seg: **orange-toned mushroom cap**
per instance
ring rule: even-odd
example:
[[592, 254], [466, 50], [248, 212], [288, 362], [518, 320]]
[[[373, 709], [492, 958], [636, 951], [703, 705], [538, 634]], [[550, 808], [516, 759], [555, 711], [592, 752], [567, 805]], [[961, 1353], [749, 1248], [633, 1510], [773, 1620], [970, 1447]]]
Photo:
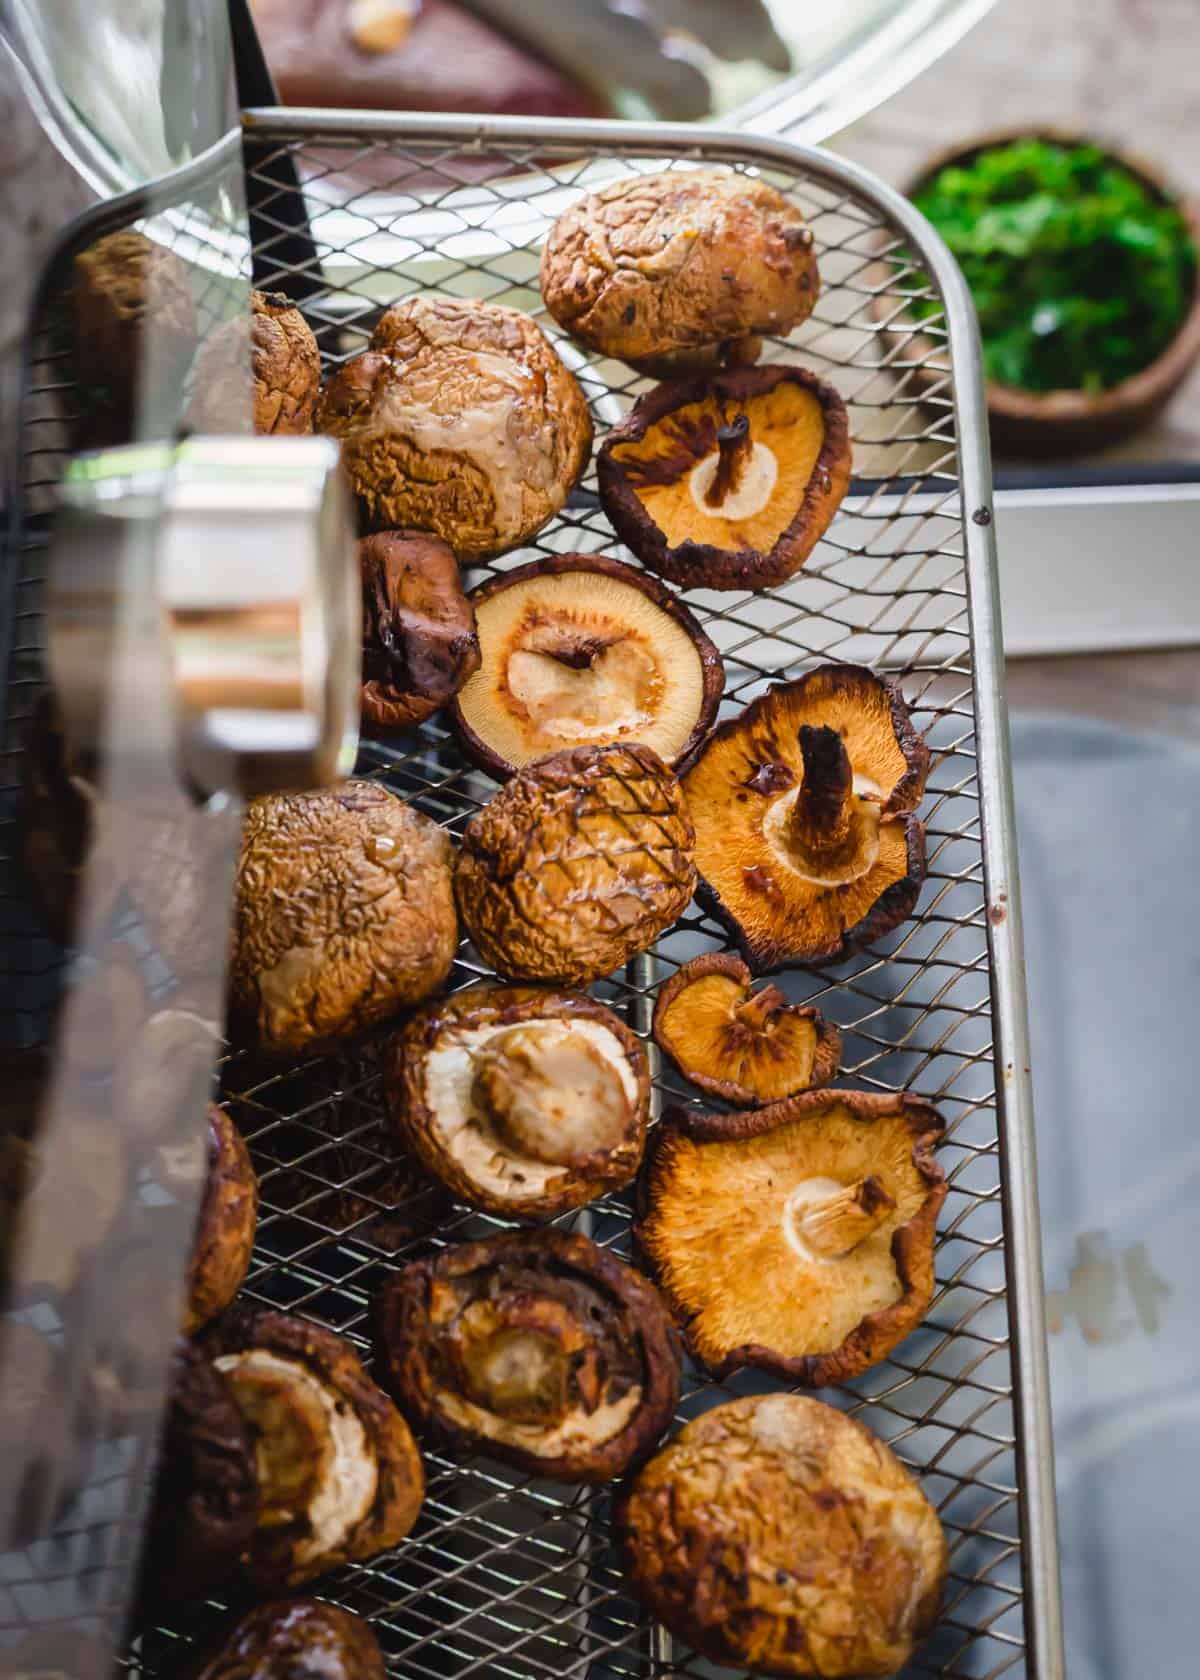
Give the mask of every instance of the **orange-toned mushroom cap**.
[[826, 664], [792, 683], [780, 684], [717, 729], [683, 784], [697, 836], [696, 858], [703, 889], [717, 914], [732, 928], [751, 967], [760, 973], [790, 961], [835, 962], [911, 915], [924, 877], [924, 829], [912, 813], [922, 794], [930, 756], [896, 687], [863, 667]]

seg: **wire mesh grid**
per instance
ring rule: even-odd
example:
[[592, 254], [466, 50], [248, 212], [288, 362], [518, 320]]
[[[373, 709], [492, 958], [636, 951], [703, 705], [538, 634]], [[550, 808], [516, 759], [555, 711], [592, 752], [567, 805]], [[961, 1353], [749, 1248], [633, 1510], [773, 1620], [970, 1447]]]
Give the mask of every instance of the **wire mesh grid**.
[[[760, 174], [801, 206], [813, 230], [824, 284], [811, 320], [766, 357], [794, 359], [831, 379], [849, 405], [857, 475], [841, 512], [801, 573], [766, 596], [689, 591], [686, 599], [725, 659], [723, 716], [822, 658], [859, 660], [897, 675], [935, 757], [923, 808], [930, 869], [915, 918], [832, 972], [795, 968], [778, 979], [791, 998], [816, 1003], [844, 1034], [843, 1084], [878, 1091], [910, 1090], [937, 1102], [949, 1126], [940, 1156], [950, 1187], [937, 1244], [937, 1293], [925, 1325], [864, 1378], [823, 1397], [859, 1416], [917, 1470], [948, 1531], [952, 1567], [943, 1618], [910, 1672], [986, 1680], [1026, 1662], [1010, 1313], [1006, 1276], [965, 546], [951, 373], [939, 316], [906, 326], [906, 305], [939, 294], [906, 239], [865, 193], [712, 141], [654, 155], [643, 145], [606, 145], [603, 156], [557, 155], [549, 142], [446, 142], [435, 135], [289, 131], [285, 112], [260, 135], [249, 187], [257, 203], [256, 277], [303, 300], [329, 370], [362, 347], [382, 308], [422, 289], [507, 302], [535, 316], [580, 378], [601, 438], [647, 385], [621, 364], [581, 353], [545, 315], [536, 283], [539, 246], [555, 215], [582, 188], [633, 170], [689, 167], [700, 160]], [[332, 1577], [319, 1589], [371, 1618], [396, 1678], [700, 1675], [714, 1672], [652, 1627], [623, 1584], [608, 1532], [608, 1491], [569, 1488], [427, 1446], [428, 1497], [416, 1530], [398, 1550]], [[222, 1064], [222, 1090], [249, 1141], [261, 1183], [261, 1216], [247, 1295], [329, 1323], [368, 1353], [367, 1309], [374, 1286], [405, 1257], [501, 1226], [450, 1201], [403, 1158], [386, 1129], [377, 1036], [342, 1055], [279, 1068], [236, 1050]], [[358, 764], [457, 834], [495, 787], [464, 761], [438, 718], [393, 744], [365, 744]], [[646, 1038], [656, 987], [690, 956], [727, 946], [726, 934], [695, 905], [644, 959], [591, 989]], [[562, 513], [532, 545], [470, 575], [476, 581], [545, 553], [622, 551], [602, 515], [591, 470]], [[68, 389], [51, 344], [37, 363], [54, 421], [26, 429], [30, 509], [57, 475]], [[208, 1637], [217, 1599], [139, 1634], [127, 1661], [149, 1677], [177, 1668], [181, 1643]], [[10, 672], [10, 720], [23, 716], [40, 674], [35, 560], [18, 626], [29, 665]], [[622, 1192], [564, 1220], [629, 1259], [629, 1195]], [[753, 1372], [717, 1384], [686, 1368], [680, 1421], [718, 1401], [778, 1386]], [[295, 158], [312, 218], [316, 262], [291, 263], [297, 199], [274, 185], [280, 156]], [[656, 1059], [655, 1112], [665, 1100], [695, 1104], [698, 1095]], [[485, 972], [464, 947], [451, 983], [464, 984]]]

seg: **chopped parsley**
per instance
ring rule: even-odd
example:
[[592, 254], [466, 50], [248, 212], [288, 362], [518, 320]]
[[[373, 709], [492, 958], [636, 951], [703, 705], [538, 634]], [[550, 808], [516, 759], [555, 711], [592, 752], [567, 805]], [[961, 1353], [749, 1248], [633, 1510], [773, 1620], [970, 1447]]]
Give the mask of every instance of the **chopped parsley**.
[[[915, 195], [915, 203], [941, 233], [963, 269], [979, 315], [987, 375], [996, 383], [1038, 392], [1062, 389], [1102, 392], [1149, 365], [1171, 341], [1189, 308], [1196, 280], [1196, 253], [1184, 216], [1126, 168], [1094, 145], [1070, 146], [1028, 138], [984, 151], [967, 166], [948, 166]], [[927, 302], [917, 305], [919, 315], [932, 314], [937, 306]]]

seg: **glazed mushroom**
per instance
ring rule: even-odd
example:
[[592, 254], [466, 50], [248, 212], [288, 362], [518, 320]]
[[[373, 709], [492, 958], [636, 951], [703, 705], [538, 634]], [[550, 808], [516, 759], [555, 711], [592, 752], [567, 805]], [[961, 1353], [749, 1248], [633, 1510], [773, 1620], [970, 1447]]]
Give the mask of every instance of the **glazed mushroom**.
[[717, 1665], [764, 1675], [843, 1680], [890, 1676], [903, 1667], [937, 1620], [948, 1563], [947, 1545], [937, 1514], [912, 1476], [886, 1445], [855, 1419], [807, 1396], [771, 1394], [742, 1398], [713, 1408], [694, 1420], [643, 1469], [614, 1512], [618, 1542], [636, 1594], [669, 1630]]
[[491, 1213], [516, 1218], [548, 1218], [591, 1201], [634, 1177], [643, 1152], [650, 1091], [647, 1061], [639, 1041], [609, 1009], [578, 993], [484, 984], [424, 1008], [397, 1036], [391, 1050], [388, 1091], [394, 1125], [428, 1170], [458, 1198]]
[[851, 471], [849, 420], [843, 400], [832, 386], [799, 366], [736, 369], [713, 379], [659, 387], [640, 400], [624, 423], [610, 433], [597, 457], [597, 476], [603, 506], [619, 536], [648, 568], [680, 587], [757, 591], [777, 586], [802, 567], [830, 523], [848, 488]]
[[466, 826], [456, 868], [455, 887], [463, 924], [483, 960], [507, 978], [577, 985], [611, 973], [649, 945], [686, 910], [694, 888], [693, 833], [678, 782], [652, 750], [639, 744], [577, 748], [549, 756], [518, 772]]
[[197, 320], [186, 268], [176, 254], [131, 229], [105, 236], [75, 256], [73, 296], [77, 376], [82, 384], [103, 387], [115, 412], [128, 422], [134, 401], [152, 393], [177, 391], [196, 344]]
[[376, 1345], [384, 1379], [411, 1420], [465, 1452], [479, 1451], [550, 1479], [591, 1484], [615, 1479], [650, 1451], [670, 1422], [679, 1394], [679, 1356], [672, 1327], [654, 1288], [627, 1265], [580, 1234], [545, 1230], [502, 1235], [445, 1249], [432, 1258], [411, 1264], [384, 1285], [375, 1302]]
[[258, 1522], [247, 1554], [246, 1571], [253, 1584], [265, 1590], [294, 1587], [348, 1561], [364, 1561], [397, 1544], [411, 1530], [424, 1496], [422, 1464], [409, 1429], [389, 1399], [370, 1381], [356, 1352], [339, 1335], [300, 1318], [266, 1309], [233, 1307], [205, 1336], [201, 1346], [229, 1383], [253, 1441], [260, 1496]]
[[254, 1533], [259, 1509], [258, 1482], [250, 1434], [226, 1379], [192, 1343], [181, 1341], [174, 1350], [158, 1474], [143, 1553], [140, 1599], [147, 1610], [162, 1602], [173, 1604], [208, 1595], [231, 1577]]
[[316, 338], [302, 315], [285, 294], [251, 291], [249, 316], [232, 319], [217, 329], [201, 348], [193, 373], [193, 392], [185, 423], [194, 432], [219, 433], [253, 431], [260, 434], [299, 435], [311, 433], [320, 386], [321, 364]]
[[712, 724], [725, 676], [716, 648], [687, 609], [651, 579], [621, 563], [598, 556], [562, 555], [540, 560], [496, 577], [473, 594], [483, 665], [459, 693], [453, 715], [464, 748], [477, 763], [499, 778], [549, 753], [574, 746], [635, 740], [653, 749], [676, 770], [692, 760]]
[[190, 1335], [217, 1316], [233, 1299], [247, 1274], [255, 1237], [258, 1201], [257, 1181], [246, 1145], [227, 1112], [211, 1103], [208, 1107], [204, 1155], [206, 1172], [189, 1268], [184, 1329]]
[[326, 1601], [297, 1598], [264, 1603], [247, 1612], [226, 1632], [219, 1645], [194, 1672], [191, 1680], [386, 1680], [386, 1667], [376, 1638], [368, 1623], [350, 1612]]
[[462, 592], [457, 561], [449, 546], [436, 537], [414, 531], [391, 531], [367, 537], [358, 544], [362, 579], [364, 639], [362, 705], [363, 724], [377, 733], [419, 724], [448, 702], [480, 666], [480, 649], [472, 606]]
[[740, 959], [728, 953], [711, 953], [684, 964], [660, 990], [653, 1015], [653, 1037], [691, 1083], [739, 1107], [773, 1102], [811, 1087], [826, 1085], [839, 1071], [841, 1035], [813, 1008], [790, 1003], [783, 991], [770, 984], [753, 993], [751, 973]]
[[511, 308], [477, 300], [418, 295], [386, 311], [375, 330], [369, 349], [345, 364], [325, 386], [316, 426], [343, 441], [343, 459], [369, 530], [410, 527], [436, 533], [466, 562], [491, 557], [527, 541], [559, 511], [590, 458], [592, 430], [589, 413], [579, 385], [530, 318]]
[[559, 216], [543, 249], [541, 289], [548, 312], [571, 334], [595, 350], [657, 376], [712, 369], [727, 361], [753, 362], [761, 351], [760, 334], [786, 334], [810, 315], [820, 288], [812, 235], [798, 208], [765, 182], [714, 170], [690, 170], [620, 179], [577, 201]]
[[927, 1102], [906, 1096], [824, 1089], [806, 1092], [752, 1112], [714, 1116], [676, 1109], [658, 1131], [644, 1189], [638, 1240], [697, 1358], [718, 1376], [751, 1365], [813, 1387], [844, 1382], [885, 1358], [925, 1317], [934, 1289], [933, 1249], [937, 1216], [948, 1191], [934, 1154], [944, 1121]]
[[377, 783], [354, 780], [325, 791], [255, 798], [246, 812], [238, 870], [230, 1007], [236, 1024], [268, 1051], [292, 1054], [329, 1045], [431, 995], [449, 974], [457, 942], [448, 837], [438, 825]]
[[755, 973], [793, 961], [834, 963], [895, 927], [912, 913], [925, 875], [924, 831], [914, 813], [924, 791], [930, 756], [897, 687], [863, 667], [825, 664], [792, 683], [779, 684], [716, 730], [683, 785], [695, 828], [702, 895], [730, 928]]

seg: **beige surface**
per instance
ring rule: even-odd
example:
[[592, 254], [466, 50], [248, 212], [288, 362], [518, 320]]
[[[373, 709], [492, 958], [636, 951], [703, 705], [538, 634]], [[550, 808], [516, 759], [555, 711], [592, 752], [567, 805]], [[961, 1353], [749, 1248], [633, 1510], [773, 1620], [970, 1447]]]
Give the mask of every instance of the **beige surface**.
[[[928, 72], [841, 138], [838, 148], [897, 185], [905, 185], [931, 153], [995, 127], [1031, 121], [1081, 127], [1112, 144], [1126, 147], [1160, 164], [1187, 193], [1200, 197], [1200, 0], [998, 0], [992, 12]], [[1091, 459], [1200, 460], [1200, 368], [1161, 420], [1133, 439]]]
[[1007, 694], [1010, 713], [1051, 712], [1082, 716], [1119, 725], [1130, 730], [1176, 735], [1195, 742], [1200, 736], [1200, 650], [1009, 660], [1007, 671]]

